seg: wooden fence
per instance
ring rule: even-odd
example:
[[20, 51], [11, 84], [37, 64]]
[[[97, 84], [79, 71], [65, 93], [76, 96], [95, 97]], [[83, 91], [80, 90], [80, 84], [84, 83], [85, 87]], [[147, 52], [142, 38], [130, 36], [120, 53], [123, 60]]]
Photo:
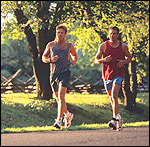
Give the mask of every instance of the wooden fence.
[[30, 77], [28, 74], [29, 79], [26, 81], [25, 82], [21, 80], [17, 79], [17, 81], [20, 83], [15, 83], [14, 80], [21, 71], [21, 69], [18, 69], [20, 70], [16, 70], [18, 71], [7, 79], [5, 76], [1, 76], [1, 80], [3, 81], [1, 84], [1, 93], [13, 93], [20, 92], [27, 93], [36, 92], [36, 86], [35, 82], [34, 75]]
[[[19, 79], [18, 78], [17, 81], [20, 83], [16, 83], [15, 84], [14, 79], [16, 80], [16, 79], [16, 78], [21, 71], [21, 69], [18, 69], [16, 73], [15, 73], [11, 76], [8, 78], [4, 77], [6, 76], [1, 76], [1, 80], [3, 81], [1, 84], [1, 93], [15, 93], [19, 92], [28, 93], [32, 93], [36, 92], [36, 85], [34, 75], [32, 76], [26, 75], [28, 76], [28, 80], [27, 81], [23, 81]], [[71, 79], [75, 79], [71, 81], [70, 80], [70, 85], [68, 89], [68, 92], [77, 93], [85, 93], [94, 94], [98, 93], [105, 94], [106, 92], [104, 88], [102, 80], [96, 78], [91, 81], [89, 82], [91, 83], [86, 82], [81, 79], [82, 77], [82, 75], [81, 75], [78, 77], [74, 75], [73, 74]], [[144, 80], [145, 83], [140, 83], [137, 88], [138, 92], [149, 92], [149, 81]], [[78, 80], [81, 84], [76, 84]]]

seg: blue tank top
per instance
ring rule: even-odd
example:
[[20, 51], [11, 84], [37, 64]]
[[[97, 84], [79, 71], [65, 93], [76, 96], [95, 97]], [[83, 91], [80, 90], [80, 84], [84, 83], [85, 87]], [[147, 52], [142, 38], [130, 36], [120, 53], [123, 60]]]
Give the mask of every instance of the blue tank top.
[[58, 61], [54, 63], [50, 63], [50, 72], [53, 73], [61, 73], [70, 69], [70, 60], [68, 60], [68, 55], [69, 49], [71, 45], [71, 42], [66, 49], [62, 50], [58, 49], [56, 45], [56, 42], [54, 42], [54, 45], [51, 51], [51, 57], [57, 55], [59, 56]]

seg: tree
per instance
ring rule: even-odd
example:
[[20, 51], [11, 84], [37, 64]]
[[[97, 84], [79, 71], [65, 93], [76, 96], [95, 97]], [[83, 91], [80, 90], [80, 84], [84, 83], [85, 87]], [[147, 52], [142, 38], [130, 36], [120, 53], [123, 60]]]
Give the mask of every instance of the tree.
[[[50, 90], [49, 80], [49, 65], [41, 63], [41, 56], [45, 48], [45, 44], [49, 41], [53, 40], [55, 36], [55, 27], [60, 23], [65, 23], [69, 24], [76, 21], [78, 19], [79, 21], [80, 19], [84, 27], [93, 29], [100, 37], [102, 42], [103, 41], [107, 40], [107, 32], [110, 25], [116, 25], [120, 27], [122, 39], [128, 44], [131, 43], [130, 51], [136, 55], [136, 60], [142, 60], [141, 55], [146, 57], [146, 63], [149, 59], [148, 52], [148, 45], [144, 46], [146, 41], [148, 44], [148, 30], [146, 33], [146, 28], [149, 24], [147, 21], [149, 17], [149, 1], [112, 1], [6, 1], [2, 1], [2, 11], [4, 16], [8, 13], [14, 13], [17, 21], [13, 20], [7, 23], [7, 27], [5, 27], [4, 31], [12, 30], [11, 32], [15, 33], [16, 26], [21, 26], [17, 29], [21, 32], [21, 28], [26, 35], [29, 45], [30, 53], [32, 58], [33, 66], [34, 71], [37, 83], [37, 91], [39, 88], [38, 95], [44, 97], [48, 99], [52, 97]], [[141, 43], [138, 47], [136, 43], [140, 41], [134, 37], [138, 34], [141, 39]], [[138, 25], [143, 35], [136, 33], [138, 29]], [[138, 53], [142, 48], [143, 54]], [[128, 106], [131, 104], [131, 108], [134, 105], [131, 102]], [[144, 61], [142, 66], [146, 66]], [[136, 68], [132, 68], [135, 73]], [[38, 45], [36, 44], [36, 40], [38, 40]], [[133, 83], [128, 80], [128, 83]], [[92, 47], [87, 50], [90, 51]], [[128, 87], [129, 91], [131, 92], [130, 88]], [[132, 66], [137, 64], [132, 64]], [[135, 92], [134, 99], [136, 95]], [[129, 71], [133, 72], [133, 70]], [[132, 28], [129, 27], [132, 26]]]
[[[147, 66], [149, 61], [149, 31], [147, 31], [147, 29], [149, 25], [149, 6], [148, 8], [149, 2], [147, 1], [134, 2], [126, 1], [122, 1], [118, 2], [114, 1], [107, 1], [109, 2], [99, 1], [94, 2], [92, 1], [81, 1], [81, 3], [86, 13], [84, 20], [82, 18], [82, 22], [81, 26], [85, 26], [87, 29], [92, 28], [100, 37], [102, 41], [108, 40], [107, 35], [108, 29], [111, 25], [115, 25], [119, 27], [121, 31], [121, 36], [123, 37], [119, 39], [126, 43], [129, 47], [129, 49], [133, 56], [132, 62], [128, 65], [126, 65], [126, 73], [125, 82], [123, 85], [123, 92], [125, 100], [125, 105], [127, 108], [131, 108], [135, 106], [136, 105], [137, 85], [137, 81], [142, 76], [140, 75], [144, 70], [144, 73], [149, 70], [149, 66]], [[83, 45], [81, 42], [82, 36], [86, 35], [81, 33], [82, 34], [78, 37], [80, 41], [80, 47], [84, 52], [89, 47], [88, 51], [92, 50], [89, 43], [87, 43], [85, 48], [84, 42], [88, 39], [84, 39]], [[137, 70], [137, 67], [143, 70], [140, 74]], [[78, 34], [81, 30], [79, 31], [78, 32], [79, 28], [74, 31], [74, 32]]]
[[[24, 72], [27, 73], [27, 74], [32, 76], [33, 73], [32, 68], [32, 64], [30, 55], [28, 50], [27, 49], [29, 48], [26, 40], [25, 39], [19, 40], [15, 40], [9, 39], [6, 37], [3, 39], [5, 40], [1, 45], [1, 74], [5, 76], [6, 78], [11, 76], [11, 75], [15, 73], [13, 72], [17, 69], [21, 68], [23, 73]], [[23, 78], [24, 80], [28, 80], [23, 76], [19, 78]]]
[[[48, 99], [52, 98], [52, 91], [49, 82], [49, 64], [46, 64], [41, 61], [41, 58], [46, 45], [49, 41], [51, 41], [55, 39], [55, 29], [58, 24], [65, 22], [69, 22], [71, 18], [72, 20], [76, 19], [78, 15], [78, 11], [76, 11], [79, 7], [79, 1], [75, 2], [76, 1], [2, 1], [1, 3], [2, 5], [1, 10], [3, 17], [6, 21], [7, 16], [7, 15], [11, 13], [14, 17], [13, 17], [3, 25], [6, 25], [2, 31], [3, 35], [5, 32], [8, 36], [10, 30], [12, 34], [10, 36], [14, 33], [19, 33], [18, 37], [20, 37], [25, 36], [20, 32], [24, 32], [24, 33], [29, 45], [29, 49], [32, 60], [34, 74], [35, 76], [37, 93], [37, 97], [42, 97], [40, 98]], [[38, 39], [38, 43], [37, 45], [37, 41]]]
[[[23, 31], [27, 39], [29, 45], [29, 49], [32, 60], [33, 65], [33, 69], [35, 77], [37, 90], [37, 97], [40, 97], [47, 100], [52, 98], [52, 92], [51, 87], [49, 83], [49, 75], [50, 73], [49, 68], [49, 64], [42, 63], [41, 58], [46, 45], [49, 41], [51, 41], [55, 39], [55, 28], [59, 23], [63, 23], [68, 17], [71, 14], [66, 12], [69, 12], [73, 10], [68, 7], [68, 3], [70, 7], [72, 3], [73, 2], [57, 1], [7, 1], [3, 1], [1, 2], [2, 6], [2, 13], [4, 18], [6, 18], [8, 13], [12, 13], [15, 17], [12, 18], [10, 23], [9, 20], [3, 30], [3, 34], [5, 31], [8, 35], [8, 30], [14, 30], [18, 32], [15, 27], [18, 27], [19, 32]], [[38, 39], [38, 43], [37, 45], [37, 41]], [[20, 36], [22, 35], [21, 33]]]

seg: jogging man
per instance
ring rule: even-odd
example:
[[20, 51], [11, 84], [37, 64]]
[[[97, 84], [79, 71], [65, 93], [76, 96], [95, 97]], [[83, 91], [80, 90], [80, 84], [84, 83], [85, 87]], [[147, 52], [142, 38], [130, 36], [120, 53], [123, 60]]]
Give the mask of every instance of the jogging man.
[[[123, 120], [120, 115], [119, 112], [118, 99], [118, 95], [122, 82], [125, 77], [125, 67], [124, 65], [129, 63], [130, 62], [132, 58], [127, 46], [125, 44], [118, 40], [119, 35], [119, 31], [118, 27], [111, 27], [109, 30], [109, 40], [106, 41], [100, 45], [97, 53], [95, 57], [95, 64], [101, 64], [101, 62], [103, 66], [102, 69], [102, 77], [104, 84], [105, 89], [110, 98], [112, 107], [113, 119], [108, 123], [110, 127], [114, 128], [112, 129], [122, 130], [122, 126]], [[103, 59], [102, 57], [103, 54]]]
[[63, 25], [60, 25], [56, 27], [56, 40], [52, 41], [47, 44], [44, 52], [42, 57], [42, 61], [45, 63], [50, 63], [50, 82], [52, 89], [55, 94], [57, 102], [57, 117], [53, 126], [60, 129], [62, 125], [62, 118], [64, 113], [64, 120], [63, 120], [65, 129], [66, 128], [68, 128], [71, 126], [71, 122], [73, 118], [74, 115], [67, 110], [67, 108], [65, 100], [65, 95], [67, 91], [67, 88], [69, 84], [71, 76], [70, 65], [70, 64], [75, 65], [78, 59], [78, 57], [74, 47], [73, 44], [66, 41], [65, 42], [65, 38], [67, 34], [67, 27]]

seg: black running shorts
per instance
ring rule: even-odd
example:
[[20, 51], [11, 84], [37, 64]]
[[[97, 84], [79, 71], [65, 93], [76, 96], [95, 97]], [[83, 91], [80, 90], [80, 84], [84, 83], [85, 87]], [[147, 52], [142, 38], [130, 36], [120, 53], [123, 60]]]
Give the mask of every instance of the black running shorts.
[[52, 89], [54, 92], [58, 91], [58, 88], [61, 83], [62, 87], [66, 87], [66, 89], [69, 85], [69, 84], [71, 77], [71, 72], [72, 71], [68, 70], [66, 71], [65, 71], [61, 73], [55, 73], [50, 75], [50, 82]]

